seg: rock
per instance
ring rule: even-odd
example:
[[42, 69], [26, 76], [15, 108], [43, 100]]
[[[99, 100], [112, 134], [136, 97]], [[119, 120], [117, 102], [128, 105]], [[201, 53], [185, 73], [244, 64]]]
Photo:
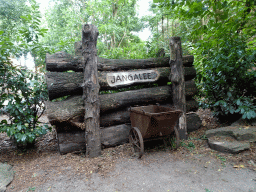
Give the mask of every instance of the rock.
[[209, 138], [213, 136], [227, 136], [234, 137], [236, 140], [241, 141], [256, 142], [256, 126], [227, 126], [229, 127], [224, 127], [216, 129], [207, 130], [205, 134], [207, 138]]
[[11, 183], [12, 179], [13, 181], [14, 173], [12, 169], [12, 166], [7, 164], [0, 163], [0, 192], [5, 192], [6, 188], [6, 186], [7, 186]]
[[250, 148], [250, 146], [249, 142], [243, 142], [235, 141], [231, 142], [229, 141], [219, 140], [217, 141], [211, 138], [208, 138], [208, 143], [210, 147], [211, 148], [217, 151], [229, 153], [238, 153], [242, 151], [246, 150]]
[[[238, 153], [242, 151], [250, 148], [250, 142], [256, 142], [256, 126], [247, 126], [237, 125], [236, 123], [236, 126], [232, 126], [224, 127], [216, 129], [207, 130], [205, 134], [208, 139], [208, 143], [210, 147], [211, 148], [218, 151], [223, 152], [234, 153]], [[235, 141], [228, 141], [224, 138], [226, 138], [229, 137], [233, 139]], [[217, 140], [213, 138], [215, 137], [215, 138], [219, 136], [221, 138]]]
[[240, 125], [244, 126], [248, 126], [248, 125], [252, 126], [256, 126], [256, 119], [254, 119], [246, 120], [241, 118], [239, 119], [230, 125], [233, 126], [242, 126]]

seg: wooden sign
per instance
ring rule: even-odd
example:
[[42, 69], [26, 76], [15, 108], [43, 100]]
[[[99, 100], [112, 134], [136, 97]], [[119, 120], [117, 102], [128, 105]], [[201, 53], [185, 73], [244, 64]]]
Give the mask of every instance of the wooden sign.
[[157, 70], [139, 70], [135, 71], [117, 72], [107, 74], [107, 81], [110, 87], [112, 87], [122, 85], [131, 85], [129, 84], [144, 82], [142, 83], [148, 82], [152, 82], [157, 81], [160, 75]]

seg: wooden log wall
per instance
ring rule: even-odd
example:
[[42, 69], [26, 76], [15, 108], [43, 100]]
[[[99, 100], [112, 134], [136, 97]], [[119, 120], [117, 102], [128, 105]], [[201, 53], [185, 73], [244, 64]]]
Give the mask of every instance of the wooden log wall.
[[[134, 85], [142, 84], [151, 87], [116, 93], [99, 95], [100, 105], [100, 128], [101, 142], [102, 146], [108, 147], [113, 146], [127, 142], [130, 128], [130, 117], [129, 106], [144, 105], [159, 103], [164, 106], [172, 107], [174, 105], [170, 102], [172, 95], [172, 87], [167, 85], [168, 79], [171, 72], [169, 63], [171, 58], [165, 57], [149, 59], [133, 60], [126, 60], [106, 59], [98, 57], [98, 77], [101, 91], [109, 90], [113, 90]], [[46, 74], [47, 85], [50, 100], [69, 95], [69, 97], [63, 101], [54, 102], [50, 101], [46, 102], [47, 113], [50, 123], [56, 127], [58, 135], [59, 146], [59, 150], [62, 154], [85, 149], [84, 120], [85, 110], [82, 96], [83, 92], [83, 72], [81, 50], [80, 44], [76, 50], [76, 57], [63, 52], [59, 52], [52, 55], [46, 54], [46, 68], [48, 71]], [[193, 66], [194, 56], [184, 56], [182, 59], [184, 70], [186, 105], [187, 118], [188, 130], [194, 130], [199, 128], [201, 124], [200, 119], [195, 118], [196, 114], [191, 112], [198, 110], [198, 104], [193, 98], [197, 91], [195, 83], [193, 79], [197, 74]], [[131, 73], [140, 73], [145, 75], [145, 69], [151, 71], [156, 74], [155, 78], [151, 78], [151, 82], [135, 81], [127, 85], [118, 85], [110, 86], [109, 81], [109, 73], [115, 73], [123, 71]], [[152, 87], [156, 82], [160, 86]], [[145, 76], [148, 78], [151, 76]], [[66, 71], [73, 70], [70, 72]]]

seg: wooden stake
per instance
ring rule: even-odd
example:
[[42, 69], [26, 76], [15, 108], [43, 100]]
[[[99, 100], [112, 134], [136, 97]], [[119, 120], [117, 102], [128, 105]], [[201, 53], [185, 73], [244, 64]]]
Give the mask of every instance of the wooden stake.
[[83, 87], [83, 96], [85, 111], [84, 121], [85, 125], [86, 154], [89, 157], [96, 157], [101, 155], [100, 127], [100, 110], [99, 91], [99, 87], [97, 67], [97, 48], [96, 50], [97, 38], [99, 33], [97, 28], [93, 25], [89, 24], [84, 24], [82, 32], [82, 46], [84, 79], [82, 87]]
[[173, 103], [175, 108], [183, 111], [179, 119], [179, 125], [178, 129], [180, 137], [180, 139], [187, 139], [187, 134], [186, 113], [186, 103], [185, 92], [184, 71], [182, 61], [182, 54], [181, 41], [180, 37], [171, 37], [170, 42], [170, 61], [171, 73], [169, 79], [172, 83], [172, 95]]

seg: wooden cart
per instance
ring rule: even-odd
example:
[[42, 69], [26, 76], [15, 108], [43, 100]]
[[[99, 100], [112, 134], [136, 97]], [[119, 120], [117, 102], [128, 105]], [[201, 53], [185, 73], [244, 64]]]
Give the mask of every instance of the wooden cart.
[[170, 135], [174, 130], [176, 137], [176, 146], [179, 142], [179, 135], [178, 131], [175, 126], [180, 115], [183, 112], [179, 110], [173, 110], [172, 108], [155, 105], [148, 105], [150, 106], [131, 107], [130, 120], [131, 118], [131, 128], [129, 136], [129, 142], [133, 145], [135, 152], [138, 152], [138, 158], [141, 158], [144, 152], [144, 140], [151, 140], [162, 137]]

